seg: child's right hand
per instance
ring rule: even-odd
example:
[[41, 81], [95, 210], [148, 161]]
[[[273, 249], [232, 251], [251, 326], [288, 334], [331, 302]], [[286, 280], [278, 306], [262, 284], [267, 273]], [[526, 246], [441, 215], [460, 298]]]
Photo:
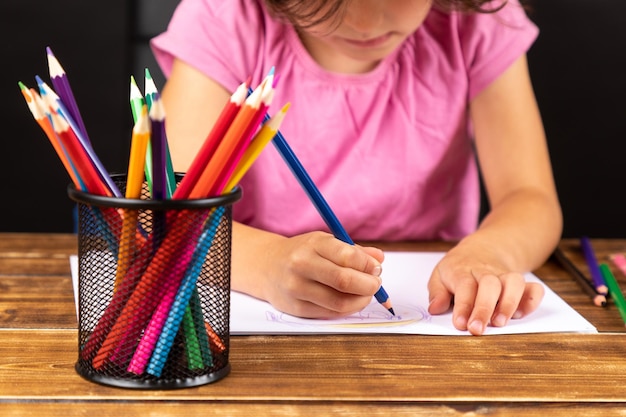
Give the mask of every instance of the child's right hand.
[[[271, 244], [257, 245], [254, 253], [248, 252], [246, 259], [247, 266], [235, 270], [233, 276], [233, 288], [268, 301], [278, 310], [295, 316], [311, 318], [335, 318], [349, 315], [360, 311], [372, 301], [372, 297], [381, 286], [381, 265], [384, 255], [380, 249], [347, 244], [324, 232], [313, 232], [288, 238], [273, 236]], [[248, 250], [252, 248], [244, 244]]]

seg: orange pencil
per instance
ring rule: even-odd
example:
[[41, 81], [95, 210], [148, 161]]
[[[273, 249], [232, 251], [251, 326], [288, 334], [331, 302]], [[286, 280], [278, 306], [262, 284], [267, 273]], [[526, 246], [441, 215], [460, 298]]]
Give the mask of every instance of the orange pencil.
[[273, 75], [269, 75], [261, 85], [261, 104], [254, 119], [243, 133], [236, 147], [228, 158], [225, 165], [216, 182], [215, 193], [222, 194], [225, 190], [226, 185], [233, 174], [238, 164], [255, 135], [255, 133], [258, 133], [259, 127], [263, 121], [268, 109], [275, 94], [273, 86]]
[[278, 131], [289, 107], [291, 103], [286, 103], [281, 110], [265, 123], [254, 137], [238, 164], [228, 182], [224, 188], [225, 193], [232, 190], [240, 181], [250, 167], [260, 154], [265, 147], [274, 137]]
[[[147, 147], [150, 139], [150, 124], [146, 105], [144, 104], [135, 124], [132, 131], [131, 145], [127, 178], [126, 185], [125, 197], [131, 199], [139, 199], [141, 196], [142, 187], [144, 180], [144, 164]], [[118, 266], [116, 272], [116, 288], [122, 278], [126, 273], [130, 262], [133, 258], [137, 247], [136, 229], [137, 229], [138, 210], [128, 209], [123, 211], [123, 222], [118, 254]]]
[[19, 82], [18, 84], [30, 110], [34, 118], [49, 139], [58, 156], [71, 179], [77, 189], [81, 189], [82, 186], [77, 176], [74, 168], [68, 159], [66, 152], [63, 148], [56, 135], [50, 121], [45, 114], [43, 103], [38, 93], [32, 88], [29, 90], [23, 83]]
[[205, 198], [217, 194], [217, 182], [226, 166], [230, 157], [236, 149], [239, 143], [244, 139], [244, 135], [258, 117], [257, 117], [262, 101], [262, 85], [252, 92], [245, 101], [241, 109], [237, 114], [201, 175], [197, 183], [190, 193], [189, 198]]

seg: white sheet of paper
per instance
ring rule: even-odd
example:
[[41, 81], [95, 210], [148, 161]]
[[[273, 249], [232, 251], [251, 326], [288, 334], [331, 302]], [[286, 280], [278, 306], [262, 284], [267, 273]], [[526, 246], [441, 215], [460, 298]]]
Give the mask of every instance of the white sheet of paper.
[[[299, 318], [281, 312], [275, 309], [268, 303], [237, 292], [231, 292], [230, 333], [236, 335], [268, 334], [383, 333], [437, 335], [466, 335], [470, 333], [453, 328], [451, 312], [435, 316], [427, 312], [428, 301], [427, 282], [435, 265], [444, 254], [443, 252], [386, 252], [383, 267], [383, 284], [393, 304], [396, 317], [392, 316], [386, 309], [373, 300], [371, 304], [358, 314], [338, 320], [316, 320]], [[539, 308], [529, 316], [516, 320], [511, 320], [506, 327], [488, 327], [485, 335], [531, 333], [564, 332], [597, 333], [597, 329], [544, 284], [533, 273], [527, 273], [525, 279], [542, 283], [545, 288], [545, 296]], [[77, 277], [73, 267], [72, 273], [76, 287]], [[72, 262], [77, 263], [77, 258], [72, 256]]]

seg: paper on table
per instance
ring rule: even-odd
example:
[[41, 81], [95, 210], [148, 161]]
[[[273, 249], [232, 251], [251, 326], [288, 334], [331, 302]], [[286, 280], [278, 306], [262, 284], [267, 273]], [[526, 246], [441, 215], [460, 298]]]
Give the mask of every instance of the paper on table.
[[[428, 301], [427, 282], [434, 267], [444, 254], [443, 252], [386, 252], [382, 276], [384, 286], [389, 295], [399, 319], [394, 320], [388, 312], [374, 300], [366, 309], [359, 314], [342, 320], [311, 320], [298, 318], [279, 312], [267, 303], [240, 293], [231, 293], [231, 334], [253, 334], [358, 333], [393, 333], [443, 335], [467, 335], [469, 332], [457, 330], [452, 326], [452, 312], [432, 317], [427, 311]], [[545, 296], [540, 306], [534, 313], [524, 318], [510, 321], [508, 325], [500, 328], [490, 327], [486, 329], [485, 335], [554, 332], [576, 332], [593, 333], [597, 332], [594, 326], [585, 319], [544, 284]], [[542, 282], [534, 275], [530, 273], [525, 275], [528, 281]]]
[[[382, 333], [444, 335], [467, 335], [469, 332], [456, 330], [452, 325], [451, 312], [442, 315], [432, 316], [427, 311], [428, 301], [427, 282], [435, 265], [444, 254], [443, 252], [386, 252], [382, 276], [385, 288], [393, 303], [396, 314], [395, 318], [373, 299], [371, 304], [358, 314], [338, 320], [317, 320], [297, 318], [274, 309], [270, 304], [237, 292], [231, 292], [230, 330], [231, 334], [247, 335], [255, 334], [358, 333]], [[490, 327], [486, 329], [485, 335], [554, 332], [570, 332], [597, 333], [595, 327], [574, 310], [549, 288], [544, 283], [545, 295], [540, 307], [532, 314], [524, 318], [510, 321], [508, 325], [500, 328]], [[528, 281], [542, 282], [534, 275], [530, 273], [525, 275]]]

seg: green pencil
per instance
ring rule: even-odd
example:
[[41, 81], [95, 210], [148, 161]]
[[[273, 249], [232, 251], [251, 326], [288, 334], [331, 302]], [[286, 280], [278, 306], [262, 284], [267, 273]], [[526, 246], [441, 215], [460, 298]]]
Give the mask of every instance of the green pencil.
[[609, 295], [613, 300], [623, 320], [626, 325], [626, 300], [624, 297], [623, 293], [616, 280], [608, 265], [602, 263], [600, 265], [600, 269], [605, 280], [609, 288]]

